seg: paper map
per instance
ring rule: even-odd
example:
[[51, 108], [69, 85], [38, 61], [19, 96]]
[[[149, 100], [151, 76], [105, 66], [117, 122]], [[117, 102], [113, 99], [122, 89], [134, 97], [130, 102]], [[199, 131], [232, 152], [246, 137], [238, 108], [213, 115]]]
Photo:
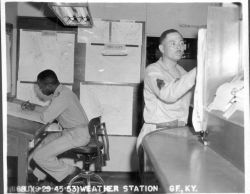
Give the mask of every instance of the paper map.
[[141, 45], [142, 43], [142, 23], [128, 22], [112, 22], [111, 35], [112, 33], [111, 39], [113, 43], [118, 43], [130, 45]]
[[[106, 123], [107, 130], [108, 134], [119, 135], [132, 135], [132, 115], [133, 107], [132, 109], [133, 101], [133, 87], [128, 86], [124, 86], [90, 85], [81, 85], [81, 94], [91, 92], [95, 97], [99, 101], [100, 105], [98, 105], [102, 111], [102, 121]], [[83, 106], [86, 107], [85, 104], [91, 104], [91, 99], [85, 99], [81, 95], [80, 100]], [[95, 105], [93, 105], [93, 108], [96, 109]]]
[[96, 45], [86, 45], [86, 53], [85, 76], [85, 80], [88, 81], [112, 82], [125, 83], [140, 83], [140, 77], [141, 55], [141, 47], [126, 47], [128, 54], [125, 56], [103, 56], [102, 53], [104, 46]]
[[109, 23], [108, 21], [94, 20], [93, 22], [94, 24], [92, 28], [82, 28], [78, 27], [78, 42], [85, 43], [105, 43], [109, 42]]
[[74, 67], [74, 46], [75, 36], [74, 34], [60, 33], [53, 32], [51, 31], [47, 32], [43, 32], [37, 31], [38, 32], [20, 30], [19, 69], [18, 76], [18, 80], [25, 81], [36, 81], [37, 75], [42, 71], [46, 69], [50, 69], [54, 70], [57, 75], [60, 82], [73, 83]]

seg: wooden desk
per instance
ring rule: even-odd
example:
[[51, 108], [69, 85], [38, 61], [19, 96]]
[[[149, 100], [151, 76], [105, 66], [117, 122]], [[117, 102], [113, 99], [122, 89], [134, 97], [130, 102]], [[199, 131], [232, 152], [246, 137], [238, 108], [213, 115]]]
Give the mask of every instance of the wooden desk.
[[[143, 139], [142, 144], [145, 151], [153, 166], [155, 173], [165, 192], [169, 192], [173, 193], [173, 188], [175, 185], [174, 192], [179, 193], [183, 190], [183, 192], [201, 193], [208, 193], [213, 192], [217, 193], [221, 192], [225, 193], [229, 192], [236, 193], [244, 192], [244, 173], [238, 169], [207, 146], [205, 146], [198, 141], [198, 137], [193, 135], [187, 127], [168, 130], [156, 131], [149, 134]], [[196, 189], [195, 192], [193, 190], [189, 191], [185, 190], [186, 185], [196, 185]]]
[[8, 115], [7, 120], [7, 146], [8, 144], [7, 152], [7, 156], [14, 156], [18, 157], [18, 170], [17, 175], [18, 175], [17, 179], [18, 185], [26, 185], [28, 164], [27, 165], [28, 158], [28, 154], [29, 148], [28, 150], [29, 143], [34, 137], [35, 132], [45, 124], [43, 124], [23, 119]]

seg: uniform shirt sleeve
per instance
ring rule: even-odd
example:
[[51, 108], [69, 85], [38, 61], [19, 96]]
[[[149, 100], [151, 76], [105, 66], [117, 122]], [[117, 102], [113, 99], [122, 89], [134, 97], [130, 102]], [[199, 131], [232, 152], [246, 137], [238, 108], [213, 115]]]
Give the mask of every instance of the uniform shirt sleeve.
[[167, 103], [174, 103], [192, 88], [195, 82], [196, 74], [196, 68], [192, 69], [192, 70], [178, 78], [171, 81], [166, 81], [168, 80], [161, 77], [155, 73], [149, 73], [151, 72], [146, 73], [145, 80], [145, 84], [147, 84], [151, 91], [160, 99], [166, 102]]
[[65, 111], [68, 105], [68, 102], [66, 98], [62, 96], [58, 96], [53, 99], [47, 109], [44, 110], [41, 115], [41, 119], [46, 123], [50, 123], [54, 121], [57, 117]]

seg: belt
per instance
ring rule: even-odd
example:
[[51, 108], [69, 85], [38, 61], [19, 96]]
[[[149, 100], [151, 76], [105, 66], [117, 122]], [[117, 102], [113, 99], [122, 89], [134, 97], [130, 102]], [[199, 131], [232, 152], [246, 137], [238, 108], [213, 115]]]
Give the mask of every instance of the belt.
[[[155, 123], [156, 127], [156, 129], [165, 128], [172, 128], [179, 127], [183, 127], [187, 124], [183, 121], [175, 120], [174, 121], [159, 123]], [[154, 123], [150, 123], [148, 124], [152, 124]]]

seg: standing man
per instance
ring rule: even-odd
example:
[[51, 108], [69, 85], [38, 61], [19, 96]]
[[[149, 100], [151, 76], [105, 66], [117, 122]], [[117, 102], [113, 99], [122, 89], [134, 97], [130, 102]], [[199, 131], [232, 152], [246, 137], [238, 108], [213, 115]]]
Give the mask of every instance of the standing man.
[[74, 176], [79, 173], [80, 169], [65, 163], [63, 160], [57, 158], [58, 155], [70, 149], [88, 144], [90, 137], [88, 129], [88, 120], [86, 115], [77, 97], [71, 90], [64, 86], [60, 84], [56, 75], [52, 70], [43, 70], [37, 77], [37, 83], [40, 90], [43, 94], [47, 96], [51, 96], [51, 101], [49, 105], [46, 109], [41, 112], [41, 119], [46, 123], [52, 123], [55, 119], [60, 124], [64, 131], [60, 132], [51, 134], [44, 139], [40, 146], [35, 149], [33, 156], [33, 158], [36, 163], [42, 170], [35, 168], [33, 174], [39, 179], [37, 180], [42, 180], [46, 178], [45, 174], [48, 174], [52, 177], [59, 183], [63, 185], [67, 184], [70, 179]]
[[196, 75], [196, 67], [187, 73], [177, 62], [183, 57], [185, 46], [182, 35], [176, 30], [171, 29], [163, 32], [160, 37], [160, 42], [159, 49], [162, 55], [162, 57], [155, 63], [149, 65], [146, 69], [144, 84], [144, 99], [145, 103], [144, 114], [144, 120], [145, 122], [137, 140], [137, 152], [139, 148], [142, 140], [145, 135], [150, 132], [162, 128], [172, 128], [186, 125], [188, 116], [191, 97], [191, 93], [190, 89], [194, 86]]

